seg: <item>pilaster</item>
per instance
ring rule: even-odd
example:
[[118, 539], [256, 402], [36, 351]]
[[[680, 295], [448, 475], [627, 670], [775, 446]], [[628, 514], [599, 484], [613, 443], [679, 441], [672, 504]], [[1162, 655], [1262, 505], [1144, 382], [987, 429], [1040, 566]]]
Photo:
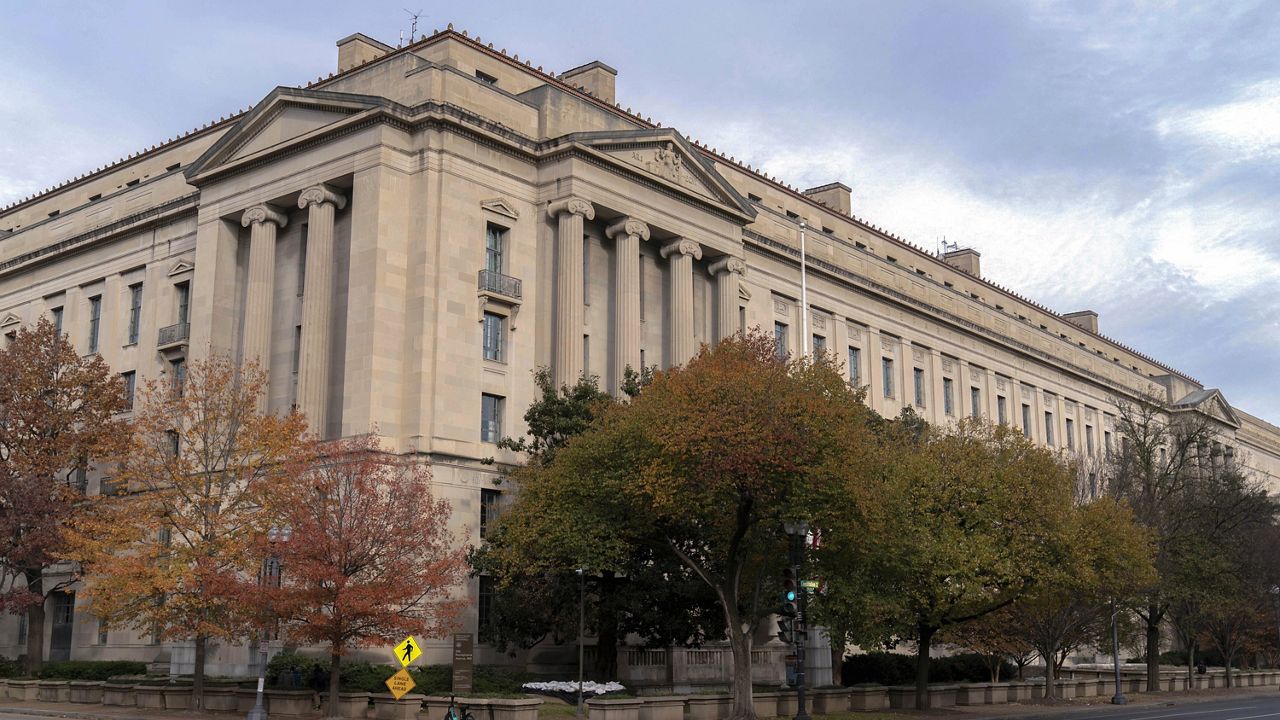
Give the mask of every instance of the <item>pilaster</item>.
[[237, 253], [239, 229], [236, 223], [216, 216], [198, 218], [196, 239], [195, 268], [190, 285], [189, 321], [191, 334], [188, 358], [199, 359], [209, 352], [231, 355], [235, 352], [240, 314], [237, 272], [238, 268]]

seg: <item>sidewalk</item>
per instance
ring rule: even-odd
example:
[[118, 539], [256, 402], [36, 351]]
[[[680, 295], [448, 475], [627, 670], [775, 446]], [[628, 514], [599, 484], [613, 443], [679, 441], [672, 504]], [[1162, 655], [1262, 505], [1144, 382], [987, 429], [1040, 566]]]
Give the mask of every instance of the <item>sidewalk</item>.
[[912, 710], [881, 711], [921, 718], [959, 720], [991, 718], [999, 720], [1063, 720], [1082, 715], [1096, 716], [1114, 712], [1119, 713], [1144, 708], [1182, 706], [1259, 696], [1280, 697], [1280, 692], [1276, 686], [1257, 686], [1253, 687], [1209, 689], [1185, 691], [1128, 693], [1126, 705], [1112, 705], [1109, 697], [1091, 697], [1066, 700], [1056, 700], [1051, 703], [1036, 701], [991, 705], [957, 706], [922, 711]]

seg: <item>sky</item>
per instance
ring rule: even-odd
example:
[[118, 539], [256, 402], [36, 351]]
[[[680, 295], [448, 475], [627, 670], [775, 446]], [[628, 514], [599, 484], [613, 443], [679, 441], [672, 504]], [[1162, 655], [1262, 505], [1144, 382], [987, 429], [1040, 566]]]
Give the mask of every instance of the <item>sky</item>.
[[393, 45], [411, 33], [409, 10], [420, 11], [419, 33], [452, 24], [555, 72], [598, 59], [617, 69], [619, 102], [800, 188], [841, 181], [853, 188], [853, 213], [931, 250], [943, 239], [981, 251], [983, 275], [1060, 312], [1098, 311], [1102, 332], [1222, 391], [1233, 406], [1280, 424], [1280, 153], [1280, 2], [1030, 2], [968, 0], [805, 2], [432, 2], [403, 0], [351, 2], [75, 2], [0, 0], [0, 159], [0, 206], [260, 101], [274, 86], [303, 84], [336, 69], [336, 40], [359, 31]]

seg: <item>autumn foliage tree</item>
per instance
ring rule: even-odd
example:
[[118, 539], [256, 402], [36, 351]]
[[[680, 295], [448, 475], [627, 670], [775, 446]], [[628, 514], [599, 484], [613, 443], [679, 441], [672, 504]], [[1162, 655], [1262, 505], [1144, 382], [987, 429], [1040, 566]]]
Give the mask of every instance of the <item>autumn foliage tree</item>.
[[271, 510], [274, 526], [291, 530], [288, 543], [259, 542], [257, 546], [262, 561], [273, 555], [281, 562], [281, 586], [265, 590], [259, 607], [287, 622], [289, 635], [300, 642], [326, 644], [330, 658], [328, 716], [338, 717], [339, 661], [352, 648], [378, 641], [394, 644], [408, 634], [437, 638], [448, 633], [467, 601], [457, 593], [466, 576], [466, 557], [447, 527], [451, 511], [448, 501], [431, 496], [429, 468], [418, 459], [397, 457], [381, 451], [375, 436], [360, 436], [324, 445], [308, 472], [280, 478], [273, 488]]
[[[786, 520], [808, 519], [816, 507], [850, 503], [865, 495], [861, 475], [875, 449], [867, 429], [869, 412], [833, 365], [825, 360], [788, 360], [775, 357], [772, 338], [756, 333], [704, 348], [685, 366], [657, 373], [650, 384], [629, 403], [610, 406], [559, 450], [551, 462], [519, 474], [521, 491], [515, 505], [527, 503], [555, 519], [546, 526], [567, 555], [592, 574], [624, 567], [640, 545], [679, 562], [715, 595], [734, 661], [732, 718], [752, 718], [751, 639], [759, 621], [777, 609], [773, 593], [787, 555]], [[509, 508], [502, 521], [506, 527], [532, 515]]]
[[112, 418], [124, 407], [123, 385], [97, 354], [82, 358], [48, 319], [43, 318], [33, 327], [21, 327], [9, 347], [0, 351], [0, 477], [0, 574], [10, 581], [0, 594], [0, 610], [26, 613], [28, 622], [26, 672], [33, 674], [43, 664], [45, 601], [52, 593], [66, 589], [79, 578], [73, 566], [62, 567], [54, 582], [50, 576], [51, 567], [66, 557], [61, 529], [82, 510], [84, 488], [75, 481], [89, 463], [112, 453], [113, 446], [124, 434], [124, 427]]
[[256, 570], [255, 539], [263, 535], [271, 517], [261, 511], [270, 498], [269, 489], [298, 472], [308, 455], [305, 420], [296, 413], [280, 416], [258, 409], [266, 384], [266, 375], [253, 364], [241, 366], [224, 356], [215, 355], [206, 360], [191, 362], [182, 387], [153, 380], [142, 387], [128, 444], [120, 455], [115, 484], [120, 493], [101, 496], [95, 514], [74, 528], [73, 544], [89, 578], [85, 588], [94, 614], [110, 625], [129, 626], [164, 639], [194, 641], [193, 709], [202, 707], [204, 670], [210, 640], [238, 642], [253, 631], [255, 616], [247, 602]]

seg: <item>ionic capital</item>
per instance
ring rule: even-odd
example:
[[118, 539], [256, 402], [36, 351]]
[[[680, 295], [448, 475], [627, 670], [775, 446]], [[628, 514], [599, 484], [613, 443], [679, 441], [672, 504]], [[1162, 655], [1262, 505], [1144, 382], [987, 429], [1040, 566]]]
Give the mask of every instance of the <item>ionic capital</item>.
[[548, 212], [553, 218], [557, 218], [562, 214], [574, 214], [583, 216], [587, 220], [594, 219], [595, 212], [592, 204], [587, 200], [577, 197], [570, 196], [553, 202], [548, 206]]
[[670, 255], [677, 252], [683, 255], [691, 256], [695, 259], [701, 259], [702, 253], [700, 246], [696, 242], [686, 238], [680, 238], [662, 247], [660, 253], [664, 259]]
[[298, 199], [298, 208], [306, 209], [313, 204], [331, 203], [339, 210], [344, 208], [346, 204], [346, 198], [327, 185], [319, 184], [303, 190]]
[[650, 237], [650, 230], [647, 224], [641, 221], [628, 217], [624, 217], [619, 219], [607, 227], [606, 231], [606, 235], [612, 239], [616, 239], [619, 236], [636, 236], [642, 241], [648, 241]]
[[266, 204], [261, 204], [244, 210], [241, 220], [242, 227], [248, 227], [256, 223], [268, 222], [273, 223], [282, 229], [287, 223], [287, 216], [273, 206]]
[[745, 274], [746, 268], [744, 260], [731, 256], [725, 256], [710, 265], [709, 270], [710, 274], [714, 276], [724, 272], [733, 273], [741, 276]]

